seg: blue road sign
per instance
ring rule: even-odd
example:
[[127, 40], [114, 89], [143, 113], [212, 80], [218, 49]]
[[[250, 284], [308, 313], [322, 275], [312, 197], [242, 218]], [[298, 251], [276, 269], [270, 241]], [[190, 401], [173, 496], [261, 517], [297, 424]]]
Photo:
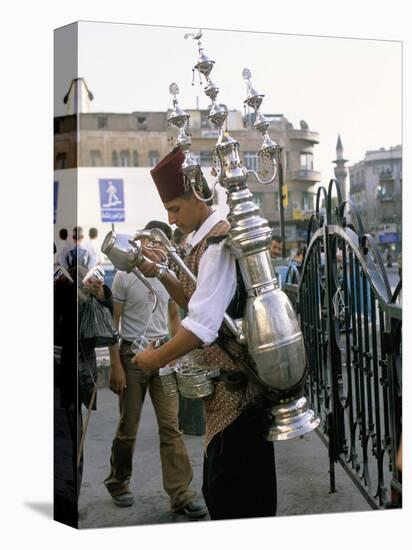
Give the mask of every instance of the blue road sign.
[[380, 234], [379, 237], [379, 243], [382, 244], [398, 243], [399, 241], [399, 237], [397, 233], [390, 233]]
[[125, 222], [125, 211], [124, 194], [123, 179], [99, 179], [100, 202], [102, 222]]
[[57, 216], [58, 199], [59, 181], [54, 181], [54, 186], [53, 201], [54, 211], [53, 215], [54, 219], [54, 224], [56, 224]]

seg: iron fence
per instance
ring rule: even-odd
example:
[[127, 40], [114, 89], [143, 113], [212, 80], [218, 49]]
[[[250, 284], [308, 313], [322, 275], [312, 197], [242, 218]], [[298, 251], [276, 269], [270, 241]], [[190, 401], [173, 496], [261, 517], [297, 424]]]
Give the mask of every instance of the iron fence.
[[[330, 491], [335, 492], [335, 464], [339, 461], [355, 482], [373, 508], [400, 506], [402, 492], [401, 473], [396, 466], [396, 457], [401, 437], [402, 415], [402, 324], [401, 279], [395, 289], [391, 288], [381, 255], [373, 237], [365, 231], [358, 213], [350, 201], [342, 202], [339, 186], [335, 180], [331, 180], [327, 191], [323, 186], [317, 191], [316, 210], [309, 221], [307, 244], [302, 267], [291, 266], [286, 279], [285, 290], [299, 315], [308, 358], [308, 372], [307, 391], [312, 406], [321, 419], [319, 433], [328, 447], [330, 466]], [[338, 206], [332, 209], [332, 189], [336, 187]], [[323, 213], [320, 208], [322, 195], [326, 206]], [[350, 214], [352, 223], [347, 223]]]

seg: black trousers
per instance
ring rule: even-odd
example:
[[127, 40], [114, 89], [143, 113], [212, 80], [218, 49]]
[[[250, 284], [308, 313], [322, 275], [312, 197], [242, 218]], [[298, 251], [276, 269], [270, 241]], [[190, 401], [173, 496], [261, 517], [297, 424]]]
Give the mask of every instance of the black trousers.
[[276, 516], [277, 496], [274, 445], [264, 439], [259, 430], [259, 411], [245, 411], [228, 427], [214, 436], [207, 448], [204, 460], [202, 492], [212, 520], [219, 519], [231, 519]]

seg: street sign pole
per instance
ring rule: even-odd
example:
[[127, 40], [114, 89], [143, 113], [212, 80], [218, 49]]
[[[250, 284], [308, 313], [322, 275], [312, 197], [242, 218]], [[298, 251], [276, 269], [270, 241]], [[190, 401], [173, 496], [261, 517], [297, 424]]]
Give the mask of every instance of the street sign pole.
[[286, 249], [285, 246], [285, 236], [284, 215], [284, 211], [283, 188], [283, 148], [280, 148], [278, 158], [278, 183], [279, 195], [280, 217], [280, 232], [282, 240], [282, 258], [284, 258]]

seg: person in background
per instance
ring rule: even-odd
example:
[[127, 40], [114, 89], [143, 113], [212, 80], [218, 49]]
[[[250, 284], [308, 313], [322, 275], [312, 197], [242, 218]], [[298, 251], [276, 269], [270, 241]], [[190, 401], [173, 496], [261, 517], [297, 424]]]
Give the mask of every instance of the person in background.
[[276, 234], [272, 234], [272, 238], [270, 250], [270, 255], [273, 261], [274, 260], [281, 259], [282, 257], [283, 252], [282, 248], [283, 242], [282, 238], [278, 235]]
[[[158, 297], [157, 309], [152, 313], [152, 300], [145, 285], [132, 273], [118, 271], [115, 276], [112, 287], [114, 302], [114, 325], [116, 329], [120, 326], [121, 341], [117, 353], [119, 360], [110, 370], [110, 389], [119, 396], [120, 416], [116, 433], [113, 441], [110, 462], [111, 468], [109, 476], [104, 481], [106, 488], [112, 497], [113, 503], [120, 507], [128, 507], [134, 505], [134, 496], [129, 489], [136, 438], [146, 392], [150, 394], [158, 423], [163, 482], [164, 489], [170, 498], [172, 512], [184, 514], [193, 520], [208, 514], [206, 507], [196, 501], [196, 494], [189, 486], [193, 477], [192, 468], [178, 423], [178, 413], [179, 403], [177, 394], [169, 396], [164, 392], [158, 370], [148, 374], [131, 362], [134, 355], [131, 350], [132, 343], [138, 337], [143, 335], [160, 348], [168, 339], [168, 333], [174, 336], [180, 328], [180, 316], [178, 308], [160, 281], [151, 277], [150, 282]], [[166, 223], [155, 221], [147, 223], [145, 229], [159, 228], [171, 239], [171, 229]]]
[[393, 258], [391, 249], [388, 249], [387, 255], [386, 257], [387, 263], [387, 267], [390, 268], [392, 267]]
[[98, 230], [94, 227], [90, 227], [88, 235], [89, 235], [89, 239], [84, 245], [90, 255], [89, 268], [95, 267], [96, 265], [100, 265], [103, 263], [102, 259], [102, 255], [99, 244], [98, 239]]
[[270, 254], [272, 261], [272, 265], [275, 272], [278, 276], [281, 287], [282, 289], [284, 286], [286, 277], [288, 269], [288, 260], [282, 257], [283, 251], [283, 242], [282, 237], [275, 233], [272, 233], [272, 239], [270, 249]]
[[302, 248], [298, 248], [295, 255], [294, 254], [293, 260], [297, 266], [301, 266], [303, 262], [304, 258], [304, 249]]
[[[78, 455], [83, 433], [82, 405], [91, 410], [96, 410], [96, 396], [97, 368], [94, 341], [84, 341], [79, 334], [79, 329], [89, 296], [99, 301], [100, 305], [112, 312], [112, 299], [111, 290], [101, 282], [97, 281], [87, 287], [83, 285], [83, 280], [87, 273], [87, 269], [80, 265], [74, 265], [67, 271], [60, 270], [60, 275], [54, 282], [54, 324], [55, 340], [61, 347], [61, 355], [60, 364], [56, 369], [56, 386], [59, 390], [59, 406], [65, 411], [70, 433], [72, 448], [72, 480], [71, 487], [78, 487], [74, 494], [78, 501], [83, 475], [83, 451]], [[117, 357], [113, 354], [114, 346], [112, 342], [109, 346], [111, 364], [116, 365]]]
[[60, 265], [66, 269], [76, 266], [81, 266], [87, 269], [91, 269], [91, 263], [89, 251], [84, 247], [83, 240], [84, 236], [82, 227], [78, 226], [73, 228], [72, 238], [73, 240], [73, 246], [67, 249], [62, 256]]
[[60, 266], [64, 255], [71, 246], [68, 242], [67, 240], [68, 236], [68, 232], [66, 228], [62, 228], [59, 232], [59, 241], [56, 247], [57, 248], [56, 252], [57, 256], [57, 262]]

